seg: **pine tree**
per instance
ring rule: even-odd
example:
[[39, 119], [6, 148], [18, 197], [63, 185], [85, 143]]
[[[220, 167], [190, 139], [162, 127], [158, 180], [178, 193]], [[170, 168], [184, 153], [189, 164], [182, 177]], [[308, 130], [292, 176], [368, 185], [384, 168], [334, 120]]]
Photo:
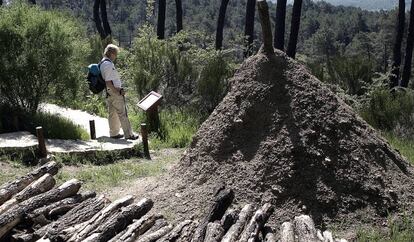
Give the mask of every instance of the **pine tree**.
[[246, 45], [247, 44], [245, 53], [245, 57], [250, 56], [252, 53], [252, 47], [254, 39], [254, 24], [255, 16], [256, 4], [256, 0], [248, 0], [246, 4], [246, 8], [245, 27], [245, 37], [247, 41]]
[[183, 28], [183, 13], [182, 4], [182, 0], [175, 0], [176, 6], [176, 23], [177, 33], [181, 31]]
[[408, 87], [409, 82], [411, 75], [412, 56], [413, 52], [414, 44], [414, 1], [411, 2], [410, 15], [410, 19], [408, 32], [407, 43], [405, 58], [404, 69], [403, 69], [401, 85], [403, 87]]
[[274, 35], [274, 47], [277, 49], [284, 51], [284, 50], [285, 27], [286, 9], [287, 0], [279, 0], [277, 1], [276, 14], [275, 32]]
[[393, 56], [392, 74], [390, 82], [390, 86], [391, 88], [399, 85], [398, 84], [398, 83], [400, 75], [400, 68], [402, 56], [401, 55], [401, 49], [404, 32], [405, 24], [405, 0], [399, 0], [399, 5], [398, 16], [397, 14], [398, 21], [396, 31], [396, 38], [394, 43]]
[[106, 1], [104, 0], [99, 0], [101, 1], [100, 5], [101, 15], [103, 27], [105, 34], [105, 38], [111, 35], [112, 33], [108, 20], [107, 16], [106, 5]]
[[158, 9], [158, 14], [157, 29], [157, 33], [158, 39], [164, 39], [165, 37], [165, 28], [166, 10], [166, 0], [159, 0]]
[[101, 39], [105, 39], [106, 35], [104, 30], [102, 26], [101, 19], [99, 14], [100, 0], [96, 0], [94, 1], [93, 12], [93, 16], [95, 24], [96, 27], [99, 34], [101, 38]]
[[227, 8], [227, 6], [229, 2], [229, 0], [222, 0], [221, 3], [219, 11], [219, 15], [217, 24], [216, 39], [216, 49], [218, 49], [218, 50], [222, 48], [223, 36], [223, 32], [225, 21], [225, 16]]
[[301, 13], [302, 4], [302, 0], [295, 0], [293, 6], [292, 14], [291, 27], [290, 37], [288, 45], [287, 54], [290, 58], [295, 58], [296, 52], [297, 43], [300, 25]]

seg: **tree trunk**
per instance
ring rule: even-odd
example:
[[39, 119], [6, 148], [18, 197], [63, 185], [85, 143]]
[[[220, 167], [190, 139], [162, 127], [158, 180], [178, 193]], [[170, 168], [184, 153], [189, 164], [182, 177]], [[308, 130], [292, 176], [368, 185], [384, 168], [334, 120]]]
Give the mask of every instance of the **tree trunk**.
[[51, 174], [52, 176], [58, 173], [59, 165], [55, 162], [50, 162], [32, 171], [26, 175], [21, 177], [16, 180], [9, 182], [5, 184], [0, 187], [0, 205], [2, 204], [9, 199], [14, 195], [22, 190], [34, 181], [38, 179], [47, 173]]
[[100, 1], [102, 0], [96, 0], [94, 1], [93, 12], [93, 16], [95, 24], [96, 27], [99, 34], [101, 38], [101, 39], [105, 39], [106, 35], [104, 30], [102, 26], [101, 19], [99, 15]]
[[274, 53], [273, 45], [272, 40], [272, 34], [270, 20], [268, 6], [266, 0], [257, 0], [259, 14], [261, 23], [263, 39], [263, 50], [266, 55], [273, 55]]
[[133, 196], [126, 196], [113, 202], [106, 207], [101, 211], [96, 214], [89, 220], [83, 224], [78, 228], [74, 234], [69, 233], [69, 231], [74, 231], [70, 229], [62, 233], [62, 237], [70, 238], [67, 241], [81, 241], [87, 237], [101, 224], [107, 221], [108, 218], [118, 211], [122, 207], [130, 205], [134, 200]]
[[182, 0], [175, 0], [176, 6], [176, 23], [177, 33], [181, 31], [183, 28], [183, 13], [182, 4]]
[[410, 15], [410, 19], [408, 32], [407, 43], [405, 58], [404, 68], [403, 69], [401, 85], [403, 87], [408, 87], [409, 81], [410, 81], [411, 73], [412, 59], [414, 44], [414, 1], [411, 2]]
[[216, 41], [215, 46], [217, 50], [221, 50], [223, 45], [223, 33], [225, 22], [225, 17], [229, 0], [221, 0], [221, 4], [220, 6], [218, 20], [217, 24], [216, 37]]
[[300, 25], [301, 15], [302, 4], [302, 0], [295, 0], [293, 6], [292, 14], [291, 27], [290, 37], [288, 45], [287, 54], [290, 58], [295, 58], [296, 54], [297, 43]]
[[231, 204], [234, 198], [234, 192], [230, 189], [225, 189], [223, 185], [218, 190], [215, 195], [214, 201], [210, 205], [205, 216], [201, 221], [193, 237], [192, 242], [202, 242], [204, 238], [206, 229], [209, 222], [213, 222], [222, 218], [225, 213], [227, 209]]
[[55, 181], [53, 177], [49, 174], [46, 174], [40, 178], [32, 183], [23, 190], [15, 195], [13, 198], [7, 201], [2, 205], [0, 207], [0, 214], [4, 213], [5, 212], [15, 205], [23, 201], [28, 199], [41, 193], [43, 193], [53, 188], [56, 182]]
[[165, 37], [165, 29], [166, 11], [166, 0], [159, 0], [158, 5], [158, 14], [157, 29], [157, 33], [158, 39], [164, 39]]
[[38, 195], [27, 200], [14, 207], [7, 212], [0, 215], [0, 239], [16, 225], [19, 223], [25, 214], [29, 213], [35, 209], [49, 204], [60, 200], [73, 195], [77, 193], [81, 186], [80, 182], [74, 179], [64, 183], [59, 187], [51, 190], [45, 193]]
[[258, 209], [250, 221], [245, 227], [240, 237], [239, 242], [247, 242], [251, 240], [255, 242], [258, 238], [260, 230], [262, 229], [269, 218], [273, 211], [273, 207], [268, 203], [267, 203], [261, 207], [263, 208]]
[[397, 19], [398, 19], [396, 29], [396, 36], [393, 49], [393, 55], [392, 74], [390, 80], [390, 88], [392, 88], [399, 85], [398, 81], [399, 83], [400, 73], [400, 69], [402, 56], [401, 50], [404, 33], [405, 23], [405, 0], [399, 0], [399, 5]]
[[122, 208], [120, 212], [116, 213], [109, 218], [94, 231], [95, 232], [83, 241], [98, 242], [102, 242], [107, 241], [113, 237], [118, 233], [126, 228], [134, 219], [138, 219], [145, 215], [148, 211], [152, 208], [153, 204], [152, 200], [148, 199], [143, 199], [136, 204], [132, 204], [126, 207]]
[[302, 215], [294, 218], [294, 221], [295, 233], [298, 237], [298, 242], [312, 242], [317, 241], [317, 237], [316, 230], [313, 220], [308, 216], [306, 215]]
[[36, 0], [29, 0], [30, 3], [36, 5]]
[[252, 51], [254, 38], [254, 26], [255, 18], [256, 0], [247, 0], [246, 7], [245, 27], [245, 37], [247, 41], [246, 45], [245, 56], [246, 57], [252, 55]]
[[102, 22], [103, 27], [105, 35], [105, 38], [111, 35], [112, 34], [110, 26], [108, 21], [107, 14], [106, 4], [106, 0], [100, 0], [100, 6]]
[[222, 242], [234, 242], [238, 241], [239, 236], [243, 229], [245, 225], [252, 216], [254, 211], [254, 209], [253, 205], [249, 204], [248, 204], [243, 207], [243, 208], [240, 213], [239, 218], [236, 223], [232, 226], [231, 227], [224, 236], [222, 240]]
[[274, 47], [279, 50], [284, 51], [285, 28], [286, 10], [286, 8], [287, 0], [277, 0], [276, 15], [275, 29], [274, 38]]

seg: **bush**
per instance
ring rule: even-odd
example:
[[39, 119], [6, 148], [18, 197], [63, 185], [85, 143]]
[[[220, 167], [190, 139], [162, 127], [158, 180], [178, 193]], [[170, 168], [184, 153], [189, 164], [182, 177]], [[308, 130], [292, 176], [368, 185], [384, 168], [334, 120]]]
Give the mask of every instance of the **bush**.
[[48, 98], [56, 97], [63, 98], [71, 98], [76, 94], [82, 75], [82, 66], [85, 66], [86, 47], [83, 35], [85, 31], [78, 22], [62, 13], [46, 11], [34, 6], [30, 6], [17, 2], [8, 7], [0, 8], [0, 54], [0, 95], [4, 99], [1, 101], [14, 108], [33, 113], [37, 110], [38, 104]]

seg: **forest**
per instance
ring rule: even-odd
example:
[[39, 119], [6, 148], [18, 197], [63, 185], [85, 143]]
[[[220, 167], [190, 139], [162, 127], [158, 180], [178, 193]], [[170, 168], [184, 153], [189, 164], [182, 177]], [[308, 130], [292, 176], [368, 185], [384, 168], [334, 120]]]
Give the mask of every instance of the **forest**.
[[[186, 149], [199, 139], [193, 139], [204, 122], [210, 120], [232, 89], [233, 76], [243, 71], [243, 64], [263, 49], [263, 36], [270, 36], [263, 31], [263, 23], [255, 0], [177, 0], [173, 1], [159, 0], [136, 1], [128, 0], [97, 0], [79, 1], [58, 0], [2, 1], [0, 9], [0, 134], [25, 130], [35, 134], [37, 126], [44, 126], [46, 139], [89, 140], [89, 133], [68, 120], [39, 110], [43, 103], [84, 111], [100, 117], [108, 117], [105, 95], [91, 93], [86, 82], [87, 65], [100, 62], [105, 45], [112, 43], [122, 48], [115, 63], [124, 83], [128, 115], [134, 130], [139, 133], [141, 123], [148, 122], [146, 114], [137, 106], [137, 102], [153, 90], [163, 95], [160, 107], [160, 126], [149, 134], [151, 148], [159, 152], [168, 149]], [[346, 1], [278, 0], [268, 2], [273, 47], [301, 65], [383, 137], [410, 162], [414, 164], [414, 85], [412, 54], [414, 47], [414, 7], [409, 0], [389, 1]], [[387, 231], [357, 231], [358, 241], [409, 241], [414, 238], [413, 218], [408, 216], [405, 224], [391, 225]], [[23, 158], [4, 155], [5, 159], [19, 160]], [[73, 158], [61, 156], [62, 164]], [[118, 157], [109, 156], [109, 162], [117, 161]], [[79, 163], [92, 162], [79, 157]]]

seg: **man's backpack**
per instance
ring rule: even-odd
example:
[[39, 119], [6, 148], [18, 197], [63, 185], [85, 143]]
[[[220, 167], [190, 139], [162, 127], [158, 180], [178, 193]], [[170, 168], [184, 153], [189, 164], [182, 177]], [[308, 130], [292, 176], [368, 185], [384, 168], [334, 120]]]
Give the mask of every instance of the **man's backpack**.
[[91, 91], [95, 94], [97, 94], [101, 92], [105, 89], [106, 86], [105, 81], [102, 76], [100, 70], [100, 65], [106, 61], [111, 61], [108, 59], [104, 59], [104, 60], [99, 63], [100, 64], [90, 64], [88, 67], [87, 81], [89, 86], [90, 91]]

